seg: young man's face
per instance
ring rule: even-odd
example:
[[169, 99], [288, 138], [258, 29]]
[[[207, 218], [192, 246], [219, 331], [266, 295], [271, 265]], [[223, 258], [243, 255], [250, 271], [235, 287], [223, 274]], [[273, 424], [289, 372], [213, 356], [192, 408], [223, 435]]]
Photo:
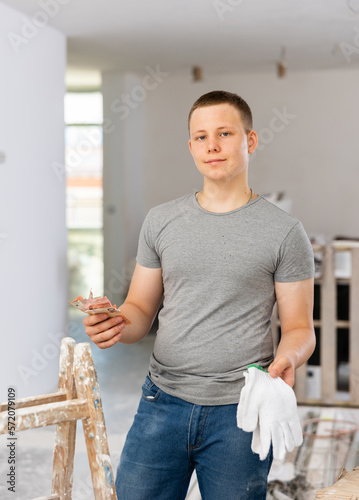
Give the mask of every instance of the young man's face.
[[246, 134], [239, 110], [230, 104], [225, 103], [216, 105], [198, 108], [193, 112], [190, 122], [190, 134], [189, 147], [197, 168], [206, 179], [214, 181], [229, 181], [239, 175], [245, 175], [248, 167], [249, 154], [254, 152], [258, 141], [256, 133], [252, 130]]

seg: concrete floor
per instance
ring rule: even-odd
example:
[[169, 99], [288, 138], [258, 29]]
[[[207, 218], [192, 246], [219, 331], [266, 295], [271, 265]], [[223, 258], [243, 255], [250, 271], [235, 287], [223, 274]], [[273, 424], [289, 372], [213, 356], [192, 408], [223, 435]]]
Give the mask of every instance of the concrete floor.
[[[149, 358], [151, 353], [155, 335], [150, 334], [138, 344], [128, 346], [117, 345], [107, 350], [101, 350], [92, 344], [91, 347], [99, 381], [113, 468], [115, 473], [127, 432], [131, 425], [138, 403], [144, 378], [148, 371]], [[1, 459], [0, 466], [0, 500], [24, 500], [49, 495], [51, 490], [52, 456], [54, 441], [54, 427], [47, 427], [18, 433], [17, 452], [17, 475], [18, 481], [15, 495], [7, 491], [5, 478], [8, 468], [5, 458]], [[82, 431], [82, 424], [78, 421], [75, 459], [73, 500], [90, 500], [94, 499], [85, 443]], [[293, 466], [289, 463], [274, 463], [270, 475], [270, 479], [290, 479], [293, 472]], [[88, 342], [82, 323], [82, 316], [75, 316], [70, 334], [78, 342]], [[201, 500], [194, 476], [190, 489], [187, 500]], [[5, 436], [0, 436], [0, 449], [2, 454], [6, 447], [4, 440]], [[359, 423], [359, 414], [357, 410], [352, 410], [351, 414], [355, 421]], [[308, 408], [299, 408], [301, 418], [305, 418]]]

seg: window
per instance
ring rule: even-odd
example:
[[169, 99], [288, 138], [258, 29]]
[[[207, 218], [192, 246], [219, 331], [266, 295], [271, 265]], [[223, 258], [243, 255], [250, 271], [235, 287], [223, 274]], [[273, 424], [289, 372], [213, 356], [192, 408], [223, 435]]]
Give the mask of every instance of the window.
[[70, 301], [80, 294], [86, 297], [91, 287], [95, 296], [103, 294], [103, 190], [102, 186], [103, 166], [102, 94], [98, 92], [68, 92], [65, 97], [65, 159], [67, 176], [66, 181], [66, 217], [68, 232], [69, 295]]

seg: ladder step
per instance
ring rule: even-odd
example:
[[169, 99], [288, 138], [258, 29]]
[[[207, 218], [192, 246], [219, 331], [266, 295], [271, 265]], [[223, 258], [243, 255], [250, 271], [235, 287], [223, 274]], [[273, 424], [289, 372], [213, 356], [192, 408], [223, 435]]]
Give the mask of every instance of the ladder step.
[[[40, 407], [37, 406], [16, 410], [15, 428], [15, 432], [51, 425], [54, 425], [64, 421], [87, 418], [89, 415], [88, 400], [80, 399], [76, 399], [55, 403], [50, 403], [43, 405]], [[8, 432], [8, 417], [7, 412], [2, 412], [0, 415], [0, 434], [4, 434]]]

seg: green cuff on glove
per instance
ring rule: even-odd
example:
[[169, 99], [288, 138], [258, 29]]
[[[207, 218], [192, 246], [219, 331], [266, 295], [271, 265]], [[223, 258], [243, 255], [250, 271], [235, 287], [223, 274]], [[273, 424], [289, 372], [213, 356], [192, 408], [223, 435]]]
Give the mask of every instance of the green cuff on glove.
[[256, 364], [252, 364], [248, 366], [247, 369], [251, 368], [249, 367], [254, 367], [266, 373], [269, 373], [268, 370], [266, 370], [262, 367]]

